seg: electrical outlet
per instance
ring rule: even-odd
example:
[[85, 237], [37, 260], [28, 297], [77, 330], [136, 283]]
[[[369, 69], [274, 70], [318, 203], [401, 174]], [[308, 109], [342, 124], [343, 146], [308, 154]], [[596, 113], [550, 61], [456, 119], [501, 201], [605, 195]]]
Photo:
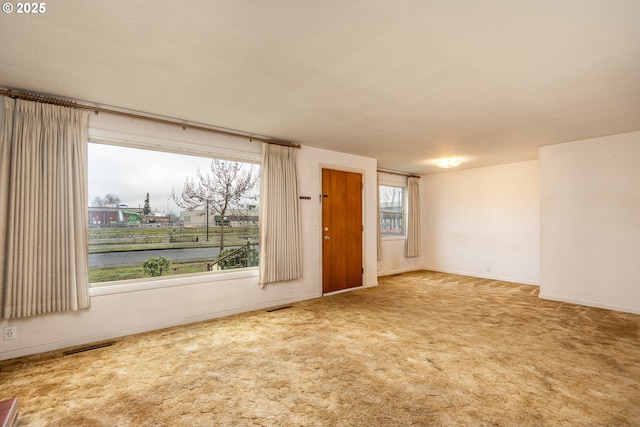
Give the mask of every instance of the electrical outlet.
[[17, 327], [15, 326], [9, 326], [11, 327], [6, 327], [4, 330], [4, 339], [5, 341], [9, 340], [13, 340], [17, 338]]

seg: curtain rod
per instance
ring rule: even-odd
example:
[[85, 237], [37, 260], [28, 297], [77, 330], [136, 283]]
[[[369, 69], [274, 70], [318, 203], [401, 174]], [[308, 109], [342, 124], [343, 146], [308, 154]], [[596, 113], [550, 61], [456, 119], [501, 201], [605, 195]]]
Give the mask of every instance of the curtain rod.
[[278, 140], [263, 136], [258, 136], [248, 133], [226, 129], [217, 128], [213, 126], [204, 125], [192, 123], [171, 118], [156, 117], [112, 108], [101, 107], [87, 103], [68, 100], [55, 97], [31, 93], [18, 90], [0, 88], [0, 95], [4, 95], [16, 99], [20, 99], [48, 104], [94, 111], [97, 114], [101, 112], [137, 119], [178, 126], [184, 129], [188, 128], [193, 129], [218, 133], [228, 135], [248, 138], [252, 141], [259, 141], [271, 144], [280, 145], [300, 149], [301, 145], [296, 143]]
[[389, 174], [394, 175], [398, 175], [408, 177], [416, 178], [420, 179], [420, 176], [414, 174], [410, 174], [402, 172], [387, 170], [378, 168], [377, 171], [380, 172]]

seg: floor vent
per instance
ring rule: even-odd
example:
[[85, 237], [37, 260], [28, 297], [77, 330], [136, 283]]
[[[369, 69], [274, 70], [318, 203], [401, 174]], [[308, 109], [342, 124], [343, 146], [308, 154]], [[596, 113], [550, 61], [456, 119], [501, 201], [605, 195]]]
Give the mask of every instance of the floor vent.
[[273, 312], [282, 310], [292, 308], [292, 306], [291, 305], [288, 305], [284, 306], [280, 306], [271, 308], [266, 310], [268, 312]]
[[102, 348], [111, 346], [115, 344], [117, 342], [113, 341], [107, 341], [109, 342], [105, 342], [93, 344], [86, 346], [81, 347], [68, 350], [63, 352], [63, 355], [66, 356], [89, 351]]

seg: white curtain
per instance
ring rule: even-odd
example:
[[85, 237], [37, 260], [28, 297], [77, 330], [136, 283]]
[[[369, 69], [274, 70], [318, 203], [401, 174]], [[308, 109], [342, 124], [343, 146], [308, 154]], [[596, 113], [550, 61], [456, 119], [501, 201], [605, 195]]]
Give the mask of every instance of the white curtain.
[[4, 319], [19, 318], [53, 312], [78, 310], [89, 307], [88, 276], [88, 259], [86, 166], [88, 123], [88, 112], [80, 110], [28, 101], [10, 99], [4, 97], [5, 110], [3, 129], [0, 145], [0, 306]]
[[407, 227], [406, 248], [405, 253], [406, 257], [416, 257], [420, 256], [420, 207], [419, 184], [419, 178], [415, 177], [408, 177], [407, 180], [408, 203], [407, 220]]
[[262, 150], [260, 212], [260, 246], [259, 269], [259, 285], [263, 286], [268, 283], [290, 280], [301, 277], [300, 226], [299, 222], [296, 159], [296, 148], [264, 143]]

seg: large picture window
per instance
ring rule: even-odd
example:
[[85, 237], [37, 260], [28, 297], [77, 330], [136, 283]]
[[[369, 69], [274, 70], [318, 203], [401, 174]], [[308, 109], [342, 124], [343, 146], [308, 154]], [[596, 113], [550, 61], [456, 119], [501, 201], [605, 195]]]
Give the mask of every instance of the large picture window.
[[91, 286], [99, 286], [114, 281], [148, 278], [258, 266], [259, 164], [95, 143], [89, 143], [88, 174], [89, 279]]
[[379, 185], [380, 197], [380, 211], [381, 233], [382, 237], [405, 237], [405, 204], [404, 187], [395, 186]]

